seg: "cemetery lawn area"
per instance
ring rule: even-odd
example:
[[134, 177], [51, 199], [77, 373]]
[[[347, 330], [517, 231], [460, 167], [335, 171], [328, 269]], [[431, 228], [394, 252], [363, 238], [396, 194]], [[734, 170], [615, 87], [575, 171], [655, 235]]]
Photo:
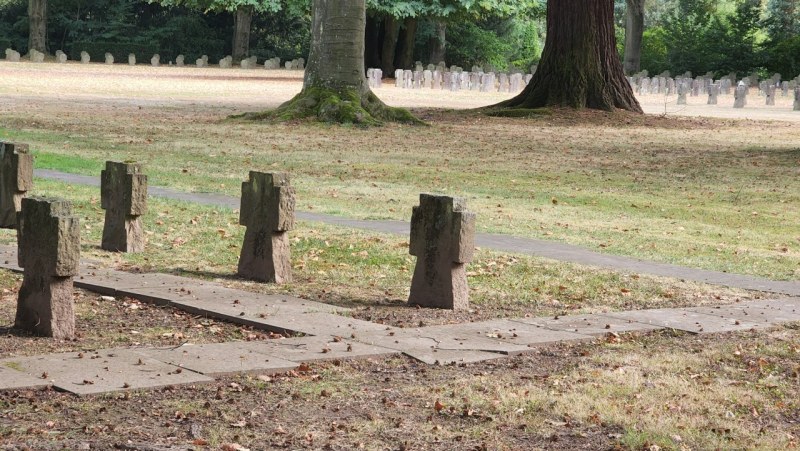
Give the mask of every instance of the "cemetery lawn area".
[[[411, 107], [430, 127], [394, 125], [365, 129], [306, 124], [241, 123], [226, 117], [276, 106], [300, 90], [300, 75], [288, 72], [66, 64], [62, 66], [0, 63], [0, 139], [30, 143], [39, 167], [97, 176], [107, 159], [143, 161], [152, 185], [237, 196], [249, 170], [292, 172], [300, 210], [369, 219], [408, 219], [421, 191], [466, 196], [482, 231], [556, 240], [617, 254], [785, 280], [800, 277], [800, 153], [799, 116], [754, 107], [755, 120], [699, 116], [729, 116], [726, 105], [703, 110], [695, 98], [682, 118], [669, 112], [666, 117], [554, 111], [529, 119], [495, 118], [464, 110], [503, 100], [500, 94], [405, 92], [387, 86], [376, 92], [391, 105]], [[318, 363], [284, 374], [228, 377], [209, 384], [83, 397], [48, 390], [0, 392], [0, 448], [61, 449], [236, 449], [234, 443], [248, 448], [331, 449], [784, 449], [798, 446], [800, 401], [800, 326], [791, 323], [768, 330], [697, 336], [667, 331], [645, 334], [614, 334], [589, 342], [541, 347], [529, 354], [463, 366], [429, 366], [404, 358]], [[352, 316], [393, 326], [410, 327], [511, 317], [735, 303], [766, 296], [758, 293], [654, 277], [624, 274], [480, 248], [469, 270], [471, 311], [460, 313], [406, 308], [414, 258], [408, 255], [408, 238], [300, 221], [291, 233], [294, 283], [280, 286], [247, 282], [233, 276], [244, 232], [235, 210], [151, 198], [144, 223], [148, 241], [145, 254], [113, 254], [99, 250], [103, 221], [99, 189], [36, 179], [33, 194], [69, 198], [81, 220], [82, 255], [106, 266], [129, 271], [164, 272], [218, 281], [230, 287], [272, 294], [289, 294], [351, 308]], [[0, 357], [130, 346], [177, 346], [183, 343], [279, 339], [275, 336], [125, 299], [110, 300], [76, 289], [78, 340], [64, 343], [10, 333], [21, 276], [0, 270]], [[646, 111], [657, 112], [664, 98], [643, 98]], [[14, 231], [1, 230], [0, 244], [15, 243]]]
[[3, 63], [1, 69], [0, 138], [30, 143], [37, 156], [36, 166], [97, 176], [107, 159], [143, 161], [152, 185], [164, 185], [187, 191], [208, 191], [237, 196], [249, 170], [290, 172], [298, 192], [298, 209], [366, 219], [408, 219], [421, 191], [467, 196], [470, 208], [478, 213], [479, 230], [568, 242], [605, 252], [702, 268], [763, 276], [779, 280], [796, 280], [800, 274], [800, 178], [797, 170], [800, 153], [799, 115], [791, 111], [791, 101], [779, 96], [777, 107], [765, 108], [756, 94], [747, 109], [736, 111], [758, 119], [733, 118], [732, 99], [722, 96], [719, 106], [706, 106], [704, 98], [691, 98], [683, 111], [666, 104], [663, 95], [640, 98], [646, 111], [665, 115], [632, 116], [625, 114], [552, 112], [529, 119], [493, 118], [471, 111], [447, 110], [485, 106], [503, 99], [500, 94], [400, 90], [388, 85], [375, 91], [391, 105], [410, 107], [431, 125], [427, 127], [397, 125], [366, 129], [308, 124], [244, 123], [225, 119], [232, 114], [273, 108], [300, 90], [300, 75], [285, 71], [162, 68], [92, 65], [40, 65]]
[[[415, 258], [408, 254], [408, 237], [376, 233], [301, 221], [291, 233], [293, 282], [282, 285], [254, 283], [235, 277], [244, 230], [238, 223], [238, 211], [156, 198], [149, 199], [149, 213], [143, 217], [148, 242], [145, 254], [108, 253], [99, 249], [105, 212], [100, 208], [99, 189], [36, 179], [35, 186], [39, 195], [67, 197], [73, 201], [73, 213], [81, 219], [82, 256], [98, 261], [98, 265], [136, 272], [164, 272], [219, 281], [230, 287], [269, 294], [286, 294], [351, 308], [351, 315], [358, 318], [400, 327], [466, 322], [508, 317], [543, 316], [653, 308], [725, 304], [772, 296], [755, 292], [643, 275], [629, 275], [529, 256], [480, 250], [468, 268], [471, 308], [468, 312], [408, 308], [407, 302]], [[0, 244], [14, 244], [16, 237], [15, 231], [0, 230]]]

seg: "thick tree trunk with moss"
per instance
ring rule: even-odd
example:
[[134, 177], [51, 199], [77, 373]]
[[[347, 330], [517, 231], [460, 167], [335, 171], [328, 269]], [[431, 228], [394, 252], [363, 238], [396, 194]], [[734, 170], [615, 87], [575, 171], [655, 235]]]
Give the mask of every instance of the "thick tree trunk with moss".
[[417, 25], [418, 23], [416, 18], [406, 18], [398, 39], [398, 47], [395, 62], [395, 67], [402, 69], [413, 69], [415, 61], [414, 58], [414, 50], [416, 37]]
[[232, 56], [234, 61], [239, 62], [249, 56], [249, 47], [251, 27], [253, 12], [253, 6], [239, 6], [235, 12], [234, 29], [234, 33], [232, 47]]
[[47, 0], [29, 0], [28, 10], [29, 20], [29, 39], [28, 48], [37, 50], [43, 53], [47, 53], [46, 47], [47, 25]]
[[626, 74], [632, 74], [640, 71], [640, 67], [642, 43], [644, 27], [644, 8], [645, 0], [626, 0], [626, 16], [625, 39], [624, 70]]
[[246, 117], [266, 117], [284, 120], [291, 120], [313, 117], [326, 122], [366, 125], [378, 125], [385, 121], [421, 123], [406, 110], [388, 107], [372, 93], [366, 80], [364, 62], [366, 14], [365, 0], [313, 0], [312, 42], [301, 93], [275, 110], [261, 115], [247, 115]]
[[616, 47], [613, 19], [613, 0], [547, 0], [547, 36], [541, 60], [537, 71], [526, 89], [518, 96], [495, 106], [502, 109], [531, 109], [552, 106], [612, 110], [616, 108], [637, 112], [643, 112], [624, 74]]

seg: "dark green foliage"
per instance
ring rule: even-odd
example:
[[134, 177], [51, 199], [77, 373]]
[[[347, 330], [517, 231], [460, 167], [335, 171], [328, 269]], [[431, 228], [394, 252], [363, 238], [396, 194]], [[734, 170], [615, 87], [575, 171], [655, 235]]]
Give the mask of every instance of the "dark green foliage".
[[782, 74], [785, 80], [795, 75], [800, 74], [800, 35], [781, 40], [777, 42], [773, 42], [766, 55], [767, 59], [767, 66], [770, 72], [776, 72]]
[[283, 60], [289, 60], [301, 57], [307, 58], [310, 47], [310, 38], [311, 19], [308, 12], [300, 11], [291, 14], [287, 9], [276, 12], [268, 12], [254, 15], [251, 30], [251, 39], [250, 54], [258, 56], [262, 60], [278, 56]]
[[[169, 8], [143, 0], [50, 0], [48, 7], [48, 47], [51, 53], [61, 48], [74, 60], [84, 50], [90, 53], [93, 61], [102, 61], [106, 52], [113, 53], [116, 62], [127, 62], [128, 53], [135, 53], [139, 62], [148, 61], [153, 54], [160, 53], [163, 62], [173, 60], [178, 55], [183, 53], [188, 64], [205, 53], [213, 63], [231, 52], [232, 15], [226, 12], [202, 11], [180, 7]], [[299, 8], [287, 8], [281, 12], [256, 14], [253, 23], [252, 47], [261, 59], [279, 56], [284, 60], [307, 56], [309, 39], [309, 21], [307, 12]], [[27, 0], [12, 0], [0, 5], [0, 53], [8, 46], [26, 54], [28, 34]]]
[[[663, 21], [663, 25], [654, 26], [644, 31], [641, 67], [654, 75], [668, 70], [676, 75], [689, 71], [696, 75], [702, 75], [709, 71], [714, 72], [719, 76], [734, 72], [743, 73], [776, 71], [771, 63], [765, 66], [765, 51], [759, 43], [759, 33], [763, 34], [760, 21], [761, 11], [761, 4], [759, 0], [736, 0], [733, 11], [726, 14], [717, 9], [717, 2], [706, 0], [679, 0], [673, 12]], [[786, 75], [796, 76], [798, 72], [787, 72]]]
[[[483, 21], [448, 23], [446, 55], [445, 61], [450, 65], [456, 65], [469, 69], [472, 65], [491, 66], [498, 70], [518, 69], [526, 71], [540, 59], [542, 38], [540, 34], [543, 27], [537, 19], [512, 19], [490, 18]], [[423, 30], [417, 36], [418, 45], [417, 54], [428, 55], [426, 46], [429, 35]]]

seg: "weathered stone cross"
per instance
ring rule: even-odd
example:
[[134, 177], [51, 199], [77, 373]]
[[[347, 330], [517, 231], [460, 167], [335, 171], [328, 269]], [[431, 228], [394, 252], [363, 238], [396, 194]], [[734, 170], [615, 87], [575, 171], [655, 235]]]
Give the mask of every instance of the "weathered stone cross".
[[73, 304], [73, 282], [72, 277], [78, 275], [80, 254], [80, 230], [78, 217], [71, 215], [71, 204], [65, 200], [42, 198], [24, 198], [22, 202], [21, 212], [19, 216], [18, 258], [20, 266], [24, 268], [23, 282], [18, 295], [18, 303], [15, 322], [15, 327], [40, 335], [63, 339], [68, 339], [74, 336], [75, 322]]
[[102, 249], [117, 252], [143, 252], [145, 247], [145, 239], [141, 216], [146, 213], [147, 205], [147, 176], [143, 174], [141, 164], [106, 161], [106, 170], [101, 171], [101, 207], [106, 210], [102, 241], [101, 245]]
[[238, 274], [243, 277], [264, 282], [287, 283], [292, 281], [288, 231], [294, 229], [295, 211], [295, 190], [290, 185], [289, 175], [285, 173], [263, 173], [251, 171], [247, 182], [243, 182], [240, 212], [240, 224], [247, 227], [238, 265]]
[[0, 228], [16, 228], [17, 220], [17, 214], [21, 208], [21, 200], [26, 196], [26, 192], [32, 188], [33, 182], [33, 157], [29, 152], [27, 145], [4, 142], [0, 142]]
[[468, 309], [469, 299], [465, 265], [473, 259], [476, 215], [466, 210], [466, 201], [461, 198], [424, 194], [420, 194], [420, 205], [413, 208], [411, 223], [410, 254], [417, 257], [409, 299], [409, 304], [427, 307], [461, 310]]

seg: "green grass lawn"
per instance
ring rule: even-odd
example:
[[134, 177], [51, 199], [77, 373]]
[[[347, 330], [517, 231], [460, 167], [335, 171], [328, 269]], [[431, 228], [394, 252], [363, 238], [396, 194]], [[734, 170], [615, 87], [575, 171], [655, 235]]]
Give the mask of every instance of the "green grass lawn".
[[291, 172], [298, 193], [298, 209], [369, 219], [408, 219], [420, 192], [436, 192], [468, 197], [470, 208], [478, 213], [478, 230], [563, 241], [606, 252], [703, 268], [789, 280], [800, 277], [800, 181], [796, 170], [800, 155], [800, 141], [793, 124], [647, 117], [629, 125], [613, 118], [571, 123], [558, 116], [530, 120], [490, 118], [470, 113], [437, 114], [429, 127], [392, 126], [364, 129], [304, 124], [287, 125], [238, 123], [224, 120], [224, 112], [196, 117], [184, 110], [171, 114], [150, 109], [132, 121], [122, 110], [98, 116], [87, 110], [66, 118], [45, 116], [32, 123], [22, 117], [6, 116], [0, 138], [30, 143], [37, 156], [37, 167], [97, 176], [106, 159], [143, 161], [152, 184], [190, 191], [203, 191], [239, 195], [239, 186], [250, 170]]

